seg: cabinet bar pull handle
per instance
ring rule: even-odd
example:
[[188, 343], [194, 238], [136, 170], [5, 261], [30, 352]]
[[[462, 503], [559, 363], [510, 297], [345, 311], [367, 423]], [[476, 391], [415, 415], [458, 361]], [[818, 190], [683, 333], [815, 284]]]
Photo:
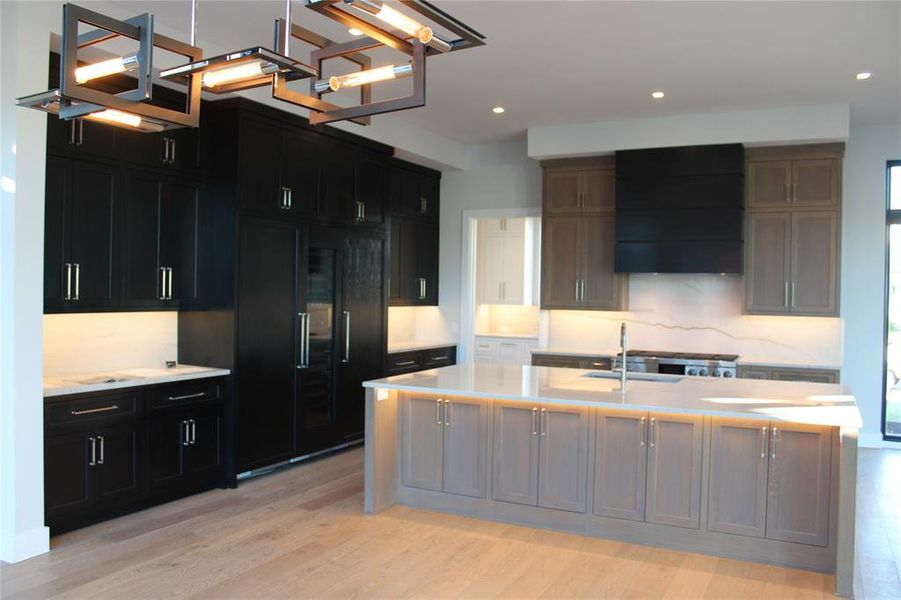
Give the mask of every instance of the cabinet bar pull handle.
[[420, 197], [420, 214], [426, 214], [428, 209], [428, 202], [426, 198], [422, 197]]
[[418, 278], [419, 284], [419, 299], [423, 301], [426, 297], [427, 287], [427, 283], [425, 278]]
[[785, 201], [787, 204], [791, 202], [790, 188], [790, 184], [787, 182], [784, 183], [785, 195]]
[[575, 279], [574, 283], [575, 287], [575, 301], [578, 302], [579, 300], [579, 279]]
[[162, 162], [167, 163], [169, 162], [169, 140], [166, 136], [162, 138], [163, 146], [163, 155]]
[[442, 418], [442, 412], [441, 414], [442, 406], [442, 401], [440, 398], [436, 400], [436, 423], [439, 425], [443, 425]]
[[89, 466], [96, 466], [96, 440], [94, 437], [90, 437], [89, 440], [91, 447], [91, 457], [89, 462]]
[[167, 289], [167, 299], [172, 301], [173, 297], [172, 287], [173, 285], [173, 267], [167, 267], [168, 274]]
[[350, 336], [351, 316], [349, 311], [343, 311], [345, 322], [345, 350], [344, 357], [342, 360], [343, 363], [348, 363], [350, 356]]
[[76, 141], [76, 130], [77, 120], [73, 120], [68, 123], [69, 129], [69, 135], [68, 144], [74, 145]]
[[547, 409], [543, 408], [541, 410], [541, 431], [540, 435], [545, 436], [547, 433], [548, 426], [547, 421]]
[[165, 267], [159, 267], [160, 275], [160, 291], [158, 296], [161, 301], [166, 299], [165, 291], [166, 287], [166, 274]]
[[80, 263], [73, 263], [74, 269], [75, 278], [74, 289], [74, 296], [71, 298], [74, 300], [79, 300], [80, 292]]
[[361, 202], [361, 220], [365, 220], [366, 216], [366, 207], [365, 202]]
[[538, 432], [538, 426], [537, 422], [538, 408], [533, 406], [532, 411], [532, 434], [537, 436]]
[[206, 392], [199, 392], [195, 393], [177, 396], [169, 396], [167, 401], [179, 401], [200, 398], [206, 397]]
[[78, 139], [76, 143], [77, 146], [81, 146], [83, 143], [83, 121], [82, 119], [78, 119]]
[[444, 400], [444, 426], [450, 426], [450, 400]]
[[770, 443], [771, 443], [771, 457], [774, 461], [776, 459], [777, 439], [778, 430], [776, 427], [772, 427]]
[[288, 209], [292, 209], [293, 207], [293, 188], [289, 187], [288, 190]]
[[296, 366], [297, 369], [303, 369], [307, 367], [305, 352], [306, 326], [306, 313], [302, 312], [298, 312], [297, 315], [299, 322], [298, 326], [299, 330], [298, 363]]
[[792, 200], [793, 202], [797, 202], [797, 182], [794, 182], [793, 185]]
[[66, 281], [66, 292], [63, 300], [71, 300], [72, 276], [72, 263], [65, 263]]
[[787, 308], [789, 305], [789, 283], [787, 280], [784, 285], [784, 306]]
[[655, 425], [656, 421], [655, 418], [650, 418], [649, 425], [649, 434], [648, 439], [649, 447], [655, 447]]
[[107, 412], [111, 411], [118, 410], [118, 405], [111, 405], [109, 406], [89, 409], [75, 410], [70, 411], [70, 414], [74, 416], [78, 416], [87, 414], [91, 414]]
[[176, 140], [172, 138], [169, 138], [169, 142], [171, 146], [171, 150], [169, 156], [169, 163], [174, 165], [176, 158]]
[[432, 356], [430, 359], [431, 361], [446, 360], [449, 358], [449, 355], [444, 354], [446, 355], [436, 356]]
[[187, 447], [190, 443], [189, 424], [187, 420], [182, 420], [182, 445]]
[[767, 427], [763, 426], [760, 433], [761, 441], [761, 452], [760, 457], [766, 459], [766, 451]]
[[97, 462], [97, 465], [104, 464], [105, 447], [104, 436], [98, 436], [97, 439], [100, 443], [100, 447], [99, 458]]
[[309, 314], [305, 313], [304, 318], [304, 335], [303, 348], [304, 366], [307, 367], [309, 366], [310, 346], [310, 335]]
[[413, 360], [408, 360], [410, 361], [403, 361], [395, 363], [395, 366], [398, 367], [407, 366], [411, 366], [417, 364], [417, 361]]
[[644, 447], [646, 445], [645, 438], [645, 429], [646, 417], [641, 417], [640, 422], [640, 427], [639, 431], [640, 435], [640, 447]]
[[796, 303], [795, 300], [795, 284], [794, 280], [791, 284], [791, 295], [790, 293], [791, 299], [791, 307], [794, 308]]
[[191, 431], [190, 445], [194, 445], [196, 442], [196, 421], [193, 419], [189, 419]]

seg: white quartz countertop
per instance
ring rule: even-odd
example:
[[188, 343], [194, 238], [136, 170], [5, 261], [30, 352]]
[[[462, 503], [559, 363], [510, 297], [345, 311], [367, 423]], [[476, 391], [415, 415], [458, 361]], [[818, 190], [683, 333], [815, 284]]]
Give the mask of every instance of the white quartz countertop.
[[[581, 405], [767, 420], [855, 428], [861, 428], [862, 421], [855, 399], [845, 385], [758, 380], [685, 377], [666, 375], [633, 375], [622, 389], [617, 372], [475, 363], [457, 365], [365, 382], [364, 387], [424, 392], [429, 393], [556, 404]], [[589, 377], [589, 373], [607, 375], [609, 379]]]
[[231, 370], [191, 365], [179, 365], [173, 368], [135, 368], [112, 371], [76, 374], [45, 378], [43, 382], [44, 397], [49, 397], [81, 393], [103, 391], [140, 386], [177, 382], [188, 380], [229, 375]]
[[458, 342], [452, 341], [416, 341], [412, 342], [405, 342], [388, 344], [388, 354], [395, 353], [423, 350], [456, 346]]

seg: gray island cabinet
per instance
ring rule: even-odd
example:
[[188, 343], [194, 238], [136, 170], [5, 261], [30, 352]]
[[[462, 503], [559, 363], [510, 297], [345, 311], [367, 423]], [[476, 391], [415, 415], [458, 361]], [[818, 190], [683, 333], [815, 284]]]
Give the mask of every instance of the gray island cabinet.
[[852, 596], [857, 432], [862, 421], [854, 399], [843, 385], [776, 381], [706, 379], [643, 375], [622, 385], [614, 372], [486, 364], [465, 364], [367, 382], [365, 510], [371, 513], [398, 504], [650, 545], [834, 573], [838, 596]]

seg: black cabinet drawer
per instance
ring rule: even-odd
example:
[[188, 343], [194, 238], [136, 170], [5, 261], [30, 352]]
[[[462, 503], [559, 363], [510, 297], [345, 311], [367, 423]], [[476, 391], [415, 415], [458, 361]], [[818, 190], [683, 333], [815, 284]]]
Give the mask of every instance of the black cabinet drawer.
[[77, 398], [77, 399], [57, 401], [49, 400], [45, 405], [45, 425], [49, 426], [72, 425], [83, 423], [95, 423], [99, 421], [141, 416], [141, 390], [136, 390], [130, 392]]
[[220, 397], [221, 378], [212, 378], [208, 379], [198, 379], [176, 384], [160, 386], [147, 391], [148, 409], [152, 411], [177, 408], [218, 401]]
[[423, 367], [422, 358], [422, 354], [419, 350], [414, 352], [394, 353], [388, 355], [387, 362], [387, 370], [390, 375], [400, 374], [419, 370]]
[[456, 364], [456, 347], [445, 347], [443, 348], [437, 348], [423, 351], [423, 363], [426, 368], [436, 368]]

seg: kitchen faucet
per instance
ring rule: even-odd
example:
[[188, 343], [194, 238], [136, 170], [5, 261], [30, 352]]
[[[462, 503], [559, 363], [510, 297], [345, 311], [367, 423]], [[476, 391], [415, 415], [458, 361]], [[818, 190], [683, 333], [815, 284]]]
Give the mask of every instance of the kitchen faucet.
[[626, 367], [627, 355], [627, 344], [626, 325], [624, 321], [621, 325], [621, 334], [620, 338], [621, 348], [621, 374], [620, 378], [622, 387], [625, 388], [627, 371]]

